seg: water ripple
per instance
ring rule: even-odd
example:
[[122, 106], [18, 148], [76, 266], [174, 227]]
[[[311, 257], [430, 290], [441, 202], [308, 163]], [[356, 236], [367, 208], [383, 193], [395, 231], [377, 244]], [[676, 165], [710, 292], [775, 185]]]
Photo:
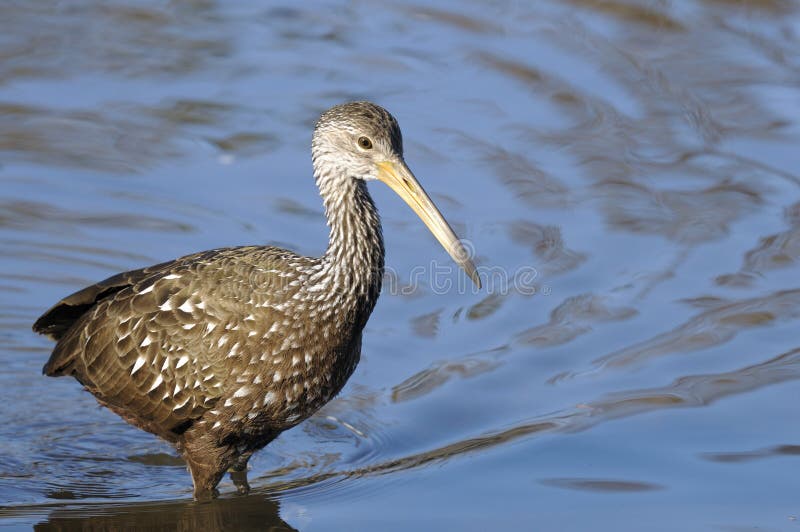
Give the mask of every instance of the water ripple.
[[777, 292], [766, 296], [721, 304], [697, 315], [688, 321], [669, 331], [637, 344], [596, 359], [590, 369], [578, 372], [564, 372], [550, 379], [554, 382], [616, 369], [636, 364], [641, 364], [652, 358], [671, 355], [683, 355], [726, 343], [748, 329], [767, 326], [779, 321], [795, 320], [800, 317], [800, 289]]

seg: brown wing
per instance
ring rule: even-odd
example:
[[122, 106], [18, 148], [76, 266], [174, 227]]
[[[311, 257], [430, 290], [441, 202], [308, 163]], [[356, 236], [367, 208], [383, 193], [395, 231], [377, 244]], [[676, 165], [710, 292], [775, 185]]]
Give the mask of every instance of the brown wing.
[[45, 312], [33, 325], [33, 331], [48, 336], [54, 340], [60, 340], [70, 327], [85, 313], [99, 302], [122, 290], [142, 281], [149, 277], [167, 272], [176, 267], [187, 262], [201, 257], [204, 253], [200, 253], [136, 270], [120, 273], [93, 285], [87, 287], [66, 297]]
[[[168, 439], [173, 439], [220, 399], [228, 373], [226, 359], [236, 347], [220, 345], [220, 338], [236, 335], [219, 333], [233, 331], [242, 336], [249, 315], [246, 306], [256, 283], [261, 286], [277, 277], [260, 261], [253, 261], [253, 255], [273, 256], [270, 248], [231, 248], [197, 254], [168, 263], [118, 275], [66, 298], [38, 320], [35, 330], [55, 335], [60, 339], [43, 371], [48, 375], [73, 375], [104, 404], [134, 424]], [[76, 320], [67, 322], [80, 312]]]

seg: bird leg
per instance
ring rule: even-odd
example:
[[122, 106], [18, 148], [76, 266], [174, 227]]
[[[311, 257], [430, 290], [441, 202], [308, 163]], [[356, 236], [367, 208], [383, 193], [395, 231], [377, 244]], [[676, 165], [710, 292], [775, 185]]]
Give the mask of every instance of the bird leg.
[[224, 471], [218, 471], [210, 465], [193, 460], [190, 455], [185, 454], [186, 461], [189, 467], [193, 482], [195, 500], [204, 501], [218, 497], [219, 493], [216, 487], [224, 474]]
[[203, 445], [203, 441], [191, 440], [187, 439], [181, 449], [184, 458], [188, 466], [192, 477], [194, 488], [194, 498], [199, 501], [209, 500], [217, 497], [219, 493], [216, 487], [233, 460], [229, 449], [207, 445]]
[[246, 454], [239, 456], [229, 470], [231, 480], [236, 487], [239, 494], [244, 495], [248, 494], [250, 490], [250, 486], [247, 479], [247, 469], [248, 461], [252, 453], [246, 453]]

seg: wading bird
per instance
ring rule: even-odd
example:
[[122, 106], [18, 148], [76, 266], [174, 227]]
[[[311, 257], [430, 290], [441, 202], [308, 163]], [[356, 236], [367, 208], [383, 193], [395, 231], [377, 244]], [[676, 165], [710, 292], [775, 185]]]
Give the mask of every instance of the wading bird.
[[335, 106], [322, 114], [313, 132], [312, 149], [314, 176], [324, 204], [330, 236], [326, 254], [316, 259], [278, 248], [261, 246], [226, 248], [197, 253], [146, 268], [121, 273], [64, 298], [35, 322], [33, 329], [58, 341], [42, 372], [49, 376], [72, 375], [101, 403], [132, 424], [174, 444], [191, 470], [196, 500], [217, 496], [216, 486], [228, 470], [241, 494], [249, 490], [245, 473], [249, 457], [281, 433], [309, 417], [341, 390], [360, 358], [362, 331], [379, 297], [384, 269], [384, 246], [379, 215], [366, 187], [367, 181], [382, 180], [410, 205], [457, 263], [480, 287], [479, 275], [461, 243], [404, 162], [401, 132], [395, 118], [381, 107], [364, 101]]

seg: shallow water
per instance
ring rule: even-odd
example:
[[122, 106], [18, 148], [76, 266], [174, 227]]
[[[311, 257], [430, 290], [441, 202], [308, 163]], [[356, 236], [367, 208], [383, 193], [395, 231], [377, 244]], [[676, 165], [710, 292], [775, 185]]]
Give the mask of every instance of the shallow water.
[[[49, 530], [93, 529], [503, 530], [800, 530], [800, 337], [800, 6], [787, 0], [636, 2], [616, 0], [441, 2], [434, 8], [403, 2], [312, 2], [299, 7], [206, 1], [150, 2], [69, 1], [0, 3], [0, 455], [0, 527]], [[390, 277], [365, 333], [362, 362], [344, 391], [313, 418], [285, 434], [251, 460], [252, 495], [237, 498], [228, 479], [221, 484], [222, 499], [203, 506], [190, 502], [190, 478], [170, 447], [125, 424], [69, 379], [45, 379], [39, 372], [53, 345], [29, 331], [34, 318], [60, 297], [111, 274], [203, 249], [250, 243], [273, 243], [308, 254], [321, 254], [327, 233], [310, 171], [308, 147], [313, 120], [331, 104], [353, 99], [371, 99], [391, 109], [404, 129], [406, 160], [457, 230], [476, 251], [487, 287], [475, 293], [409, 209], [381, 185], [371, 187], [383, 217]]]

